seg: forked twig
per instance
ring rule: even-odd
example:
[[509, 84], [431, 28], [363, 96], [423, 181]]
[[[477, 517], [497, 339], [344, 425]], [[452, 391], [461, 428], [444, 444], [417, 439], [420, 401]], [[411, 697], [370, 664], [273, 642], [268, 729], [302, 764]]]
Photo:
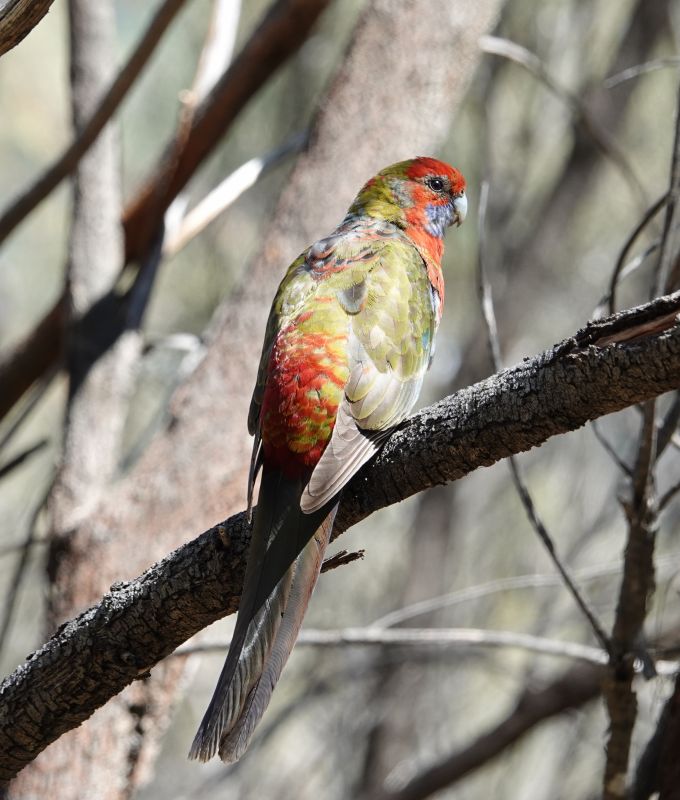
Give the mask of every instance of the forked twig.
[[[595, 614], [584, 599], [558, 555], [550, 534], [539, 516], [529, 492], [522, 478], [515, 456], [509, 456], [508, 461], [514, 485], [532, 526], [544, 545], [551, 559], [576, 603], [588, 621], [597, 639], [606, 653], [610, 653], [610, 642]], [[500, 371], [502, 367], [501, 363], [500, 346], [491, 290], [486, 273], [486, 213], [488, 202], [488, 184], [485, 180], [481, 186], [479, 209], [479, 224], [478, 293], [486, 328], [491, 359], [495, 370]]]

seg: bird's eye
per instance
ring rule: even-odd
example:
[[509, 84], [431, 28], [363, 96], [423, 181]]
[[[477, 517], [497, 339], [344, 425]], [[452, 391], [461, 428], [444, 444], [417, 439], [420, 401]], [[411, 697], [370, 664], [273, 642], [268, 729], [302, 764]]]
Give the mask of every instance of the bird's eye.
[[444, 188], [444, 181], [440, 178], [436, 177], [432, 177], [426, 181], [427, 185], [434, 191], [441, 192]]

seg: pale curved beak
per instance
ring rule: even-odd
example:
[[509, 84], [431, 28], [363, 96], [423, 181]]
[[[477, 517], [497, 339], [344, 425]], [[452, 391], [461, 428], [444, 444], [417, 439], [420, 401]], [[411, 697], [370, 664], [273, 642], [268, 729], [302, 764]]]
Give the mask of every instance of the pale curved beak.
[[467, 214], [468, 204], [466, 193], [464, 192], [455, 198], [453, 202], [456, 224], [459, 227], [465, 219]]

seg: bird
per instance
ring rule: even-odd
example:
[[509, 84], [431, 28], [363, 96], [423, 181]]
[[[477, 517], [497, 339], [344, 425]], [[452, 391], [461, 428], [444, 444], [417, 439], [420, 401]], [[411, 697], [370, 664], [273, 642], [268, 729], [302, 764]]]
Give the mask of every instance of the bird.
[[[243, 756], [294, 645], [322, 564], [343, 488], [412, 410], [433, 355], [444, 299], [442, 260], [446, 228], [463, 223], [467, 212], [466, 182], [459, 170], [433, 157], [418, 157], [387, 166], [364, 184], [337, 229], [310, 246], [292, 263], [279, 286], [267, 322], [259, 368], [248, 417], [248, 429], [254, 440], [248, 484], [248, 511], [252, 524], [252, 536], [235, 629], [217, 686], [191, 746], [189, 757], [206, 762], [217, 753], [228, 764]], [[257, 475], [261, 475], [257, 503], [253, 512], [252, 502]]]

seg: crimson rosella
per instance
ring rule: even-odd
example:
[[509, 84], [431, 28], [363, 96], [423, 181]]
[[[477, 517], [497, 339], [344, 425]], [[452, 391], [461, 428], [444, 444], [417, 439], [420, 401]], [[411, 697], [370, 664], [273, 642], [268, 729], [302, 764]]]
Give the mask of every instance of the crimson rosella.
[[217, 750], [224, 761], [235, 761], [243, 754], [294, 644], [319, 573], [343, 487], [377, 451], [396, 425], [403, 421], [416, 401], [432, 356], [444, 298], [442, 263], [444, 230], [453, 223], [462, 224], [467, 208], [464, 177], [454, 168], [436, 159], [421, 157], [388, 166], [364, 185], [337, 230], [310, 247], [293, 262], [279, 286], [269, 317], [248, 423], [254, 442], [249, 488], [249, 508], [256, 474], [262, 473], [243, 591], [231, 645], [215, 692], [194, 740], [189, 756], [207, 761]]

